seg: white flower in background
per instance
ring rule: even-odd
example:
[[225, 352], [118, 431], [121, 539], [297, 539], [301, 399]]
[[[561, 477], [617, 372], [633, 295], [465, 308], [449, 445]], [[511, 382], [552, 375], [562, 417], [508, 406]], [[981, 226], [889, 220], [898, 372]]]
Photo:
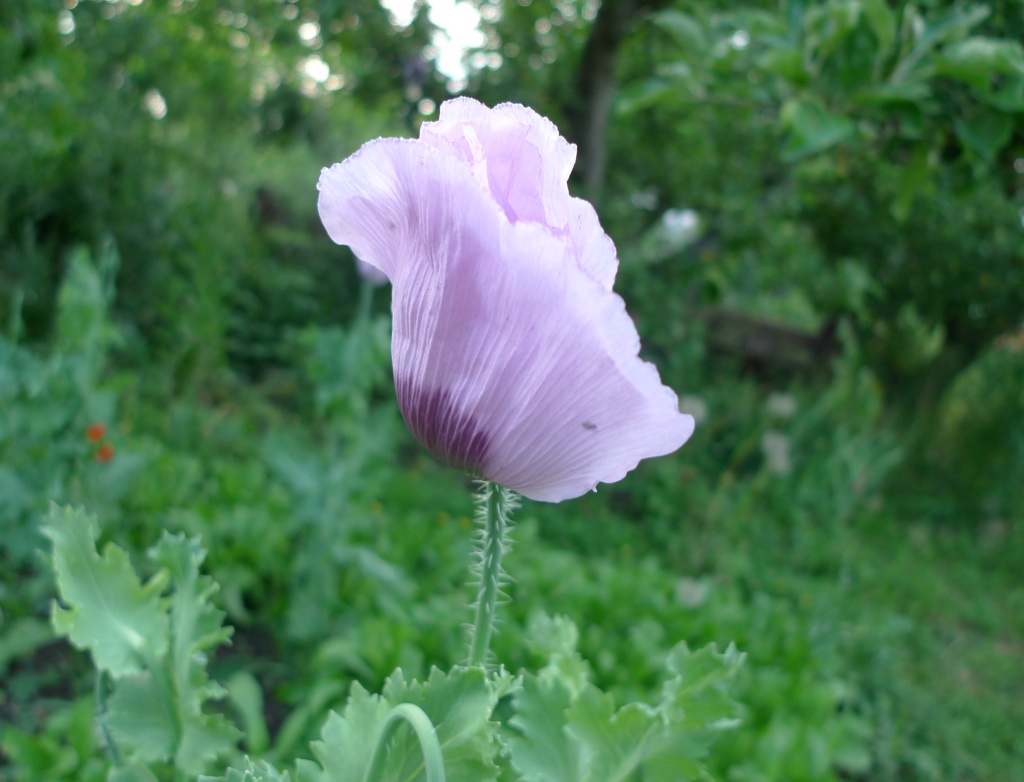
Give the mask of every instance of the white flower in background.
[[776, 430], [766, 430], [762, 436], [761, 447], [768, 469], [778, 475], [787, 475], [791, 472], [790, 441], [786, 435]]
[[774, 416], [779, 418], [786, 419], [791, 418], [797, 412], [797, 402], [793, 395], [785, 393], [771, 393], [766, 400], [766, 406], [769, 413]]

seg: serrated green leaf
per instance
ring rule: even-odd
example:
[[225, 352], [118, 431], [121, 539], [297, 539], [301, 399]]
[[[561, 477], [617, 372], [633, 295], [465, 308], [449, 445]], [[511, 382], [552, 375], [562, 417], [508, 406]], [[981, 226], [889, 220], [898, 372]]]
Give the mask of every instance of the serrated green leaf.
[[567, 721], [566, 713], [571, 703], [571, 690], [555, 670], [542, 672], [541, 676], [525, 676], [521, 688], [513, 697], [515, 712], [509, 723], [516, 733], [507, 740], [513, 764], [522, 775], [524, 782], [559, 782], [579, 779], [579, 754], [574, 742], [565, 729]]
[[671, 652], [666, 666], [672, 677], [665, 685], [663, 701], [656, 707], [634, 702], [616, 710], [613, 698], [587, 683], [581, 687], [558, 666], [558, 653], [539, 676], [524, 675], [521, 687], [513, 697], [515, 713], [508, 723], [513, 732], [507, 740], [512, 763], [525, 782], [560, 782], [565, 779], [601, 782], [630, 779], [641, 767], [645, 778], [656, 782], [707, 777], [699, 760], [706, 752], [716, 731], [734, 725], [739, 708], [728, 695], [727, 686], [744, 658], [731, 646], [721, 655], [713, 645], [692, 654], [682, 643]]
[[667, 665], [672, 677], [664, 686], [664, 698], [657, 707], [635, 702], [616, 709], [613, 698], [589, 684], [575, 691], [557, 665], [551, 664], [538, 676], [526, 676], [513, 700], [516, 714], [508, 721], [514, 732], [507, 741], [513, 765], [527, 782], [560, 782], [565, 779], [610, 782], [629, 779], [642, 767], [644, 778], [658, 782], [703, 778], [707, 775], [699, 759], [705, 755], [716, 731], [733, 724], [739, 708], [728, 696], [727, 686], [744, 658], [731, 647], [721, 654], [712, 646], [692, 654], [683, 644], [671, 652]]
[[144, 763], [166, 762], [173, 758], [174, 766], [187, 774], [198, 774], [205, 770], [207, 763], [231, 749], [240, 737], [240, 733], [219, 714], [204, 714], [201, 710], [184, 714], [180, 692], [170, 693], [173, 686], [165, 668], [161, 667], [155, 677], [150, 670], [139, 676], [125, 678], [115, 684], [103, 721], [119, 745], [130, 749], [133, 758]]
[[615, 712], [613, 697], [589, 685], [581, 693], [567, 712], [567, 732], [579, 743], [583, 770], [582, 779], [597, 782], [619, 782], [627, 778], [646, 761], [665, 727], [654, 710], [645, 704], [631, 703]]
[[143, 586], [139, 581], [124, 550], [112, 545], [106, 546], [102, 559], [97, 552], [95, 542], [98, 536], [98, 526], [95, 517], [79, 509], [53, 507], [44, 524], [43, 531], [54, 543], [53, 562], [61, 598], [68, 608], [54, 605], [52, 619], [56, 631], [68, 637], [72, 644], [91, 653], [96, 666], [115, 678], [142, 673], [148, 660], [159, 659], [167, 650], [168, 626], [160, 597], [167, 579], [159, 575]]
[[[589, 744], [599, 748], [592, 761], [597, 776], [587, 775], [591, 779], [623, 779], [636, 768], [643, 767], [645, 778], [658, 782], [674, 780], [703, 778], [706, 774], [699, 761], [706, 753], [716, 731], [737, 725], [739, 707], [728, 694], [728, 686], [744, 659], [731, 644], [724, 653], [718, 653], [714, 644], [692, 653], [683, 643], [671, 651], [665, 667], [675, 676], [664, 684], [662, 701], [655, 709], [642, 704], [628, 704], [612, 714], [610, 699], [591, 697], [591, 708], [585, 712], [574, 704], [573, 717], [589, 731]], [[594, 720], [594, 715], [603, 716], [604, 722]], [[575, 726], [569, 729], [576, 734], [581, 727]]]
[[171, 604], [172, 631], [174, 638], [174, 657], [177, 665], [182, 667], [178, 674], [185, 676], [185, 665], [194, 659], [195, 654], [227, 642], [232, 634], [232, 628], [223, 626], [225, 614], [210, 604], [207, 599], [219, 589], [210, 577], [200, 576], [199, 569], [206, 556], [197, 538], [185, 538], [184, 534], [172, 535], [165, 531], [158, 544], [149, 550], [149, 557], [169, 571], [174, 588]]
[[510, 673], [502, 666], [496, 670], [490, 672], [489, 680], [491, 689], [495, 698], [499, 700], [507, 696], [513, 695], [521, 687], [522, 677]]
[[313, 742], [311, 746], [325, 773], [316, 775], [312, 768], [300, 769], [300, 780], [329, 778], [334, 782], [363, 782], [369, 768], [377, 738], [392, 706], [377, 695], [372, 695], [357, 682], [353, 684], [348, 700], [341, 714], [331, 712], [321, 733], [321, 741]]
[[[166, 682], [160, 683], [149, 670], [117, 681], [108, 700], [104, 723], [118, 744], [130, 748], [135, 759], [145, 763], [166, 762], [173, 756], [178, 740], [178, 729], [166, 687]], [[163, 675], [158, 669], [157, 676]]]
[[[483, 669], [455, 667], [448, 675], [435, 668], [426, 683], [406, 682], [399, 669], [388, 678], [381, 695], [372, 695], [357, 684], [353, 685], [349, 700], [341, 714], [331, 713], [322, 733], [322, 740], [313, 744], [313, 750], [323, 767], [324, 777], [335, 782], [360, 782], [364, 780], [375, 750], [392, 709], [401, 704], [411, 704], [421, 709], [434, 725], [448, 782], [481, 782], [497, 778], [497, 768], [493, 760], [498, 750], [495, 724], [489, 721], [497, 700]], [[409, 782], [424, 779], [422, 751], [416, 738], [403, 726], [391, 738], [380, 780]], [[300, 769], [300, 780], [321, 779], [314, 768]]]
[[576, 651], [579, 633], [575, 623], [563, 616], [557, 616], [551, 617], [541, 611], [531, 615], [527, 631], [526, 642], [531, 651], [541, 656], [549, 658], [556, 656], [570, 655]]
[[340, 782], [345, 778], [341, 777], [330, 778], [316, 762], [308, 759], [301, 758], [296, 761], [296, 771], [298, 782]]
[[233, 630], [223, 626], [224, 613], [210, 604], [208, 599], [217, 589], [216, 583], [198, 571], [206, 556], [198, 539], [165, 533], [149, 553], [150, 557], [169, 572], [173, 589], [170, 612], [172, 641], [170, 666], [177, 710], [176, 719], [181, 731], [174, 756], [175, 766], [189, 774], [199, 774], [208, 762], [231, 749], [241, 736], [239, 731], [219, 715], [209, 716], [202, 711], [207, 699], [224, 697], [225, 691], [218, 685], [210, 681], [205, 670], [205, 651], [228, 641]]
[[229, 768], [224, 777], [199, 776], [198, 782], [290, 782], [289, 772], [279, 772], [270, 764], [265, 761], [254, 762], [247, 756], [242, 769]]
[[705, 755], [711, 740], [706, 734], [697, 734], [693, 732], [668, 729], [663, 732], [652, 741], [651, 751], [643, 766], [644, 782], [679, 782], [683, 780], [698, 780], [710, 782], [711, 778], [704, 766], [698, 759]]
[[575, 651], [578, 640], [578, 629], [571, 619], [563, 616], [550, 617], [541, 611], [531, 617], [526, 638], [527, 645], [537, 654], [547, 656], [548, 660], [547, 668], [555, 669], [560, 676], [563, 683], [568, 686], [573, 697], [589, 682], [590, 676], [589, 664]]
[[175, 767], [191, 775], [195, 775], [202, 771], [210, 761], [232, 749], [241, 737], [240, 732], [221, 715], [198, 714], [189, 716], [185, 719], [182, 735], [175, 754]]
[[679, 644], [670, 653], [666, 666], [670, 673], [675, 674], [664, 686], [661, 710], [671, 723], [692, 729], [711, 729], [734, 726], [739, 713], [739, 706], [728, 694], [728, 685], [743, 662], [744, 657], [731, 645], [722, 653], [712, 644], [692, 653], [685, 644]]
[[[390, 704], [410, 703], [420, 707], [434, 724], [442, 752], [448, 781], [482, 782], [496, 778], [497, 770], [494, 760], [499, 748], [495, 724], [489, 721], [498, 699], [481, 668], [455, 667], [447, 674], [434, 667], [426, 683], [405, 682], [399, 671], [387, 680], [382, 694]], [[409, 756], [404, 763], [389, 763], [390, 767], [410, 772], [420, 765], [419, 748], [408, 744]], [[401, 743], [397, 741], [390, 757], [398, 759]], [[411, 779], [406, 773], [401, 779]]]
[[[203, 713], [204, 701], [224, 694], [224, 690], [206, 677], [204, 651], [227, 640], [231, 629], [222, 627], [223, 614], [207, 602], [216, 585], [198, 572], [205, 555], [197, 540], [167, 534], [150, 553], [162, 570], [143, 588], [123, 551], [109, 545], [101, 559], [94, 548], [98, 530], [95, 520], [82, 511], [56, 510], [51, 513], [44, 531], [54, 542], [54, 564], [62, 597], [70, 609], [54, 608], [54, 626], [77, 645], [92, 651], [97, 667], [112, 674], [113, 684], [103, 719], [108, 731], [133, 760], [148, 763], [173, 761], [176, 768], [188, 774], [199, 774], [210, 760], [232, 748], [241, 734], [221, 716]], [[161, 596], [169, 580], [174, 589], [169, 599]]]

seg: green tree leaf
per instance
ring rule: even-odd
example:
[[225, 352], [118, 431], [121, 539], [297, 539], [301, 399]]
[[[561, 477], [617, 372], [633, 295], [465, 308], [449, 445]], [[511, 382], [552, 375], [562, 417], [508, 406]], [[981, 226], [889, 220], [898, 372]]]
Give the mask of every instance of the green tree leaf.
[[819, 103], [809, 99], [792, 99], [783, 106], [781, 113], [782, 124], [789, 132], [787, 141], [783, 150], [784, 159], [794, 161], [826, 150], [842, 142], [852, 139], [856, 133], [856, 127], [852, 120], [846, 117], [832, 113]]
[[690, 15], [673, 7], [652, 13], [649, 20], [657, 27], [669, 33], [681, 47], [684, 53], [693, 56], [698, 56], [706, 50], [708, 45], [704, 27]]
[[897, 83], [913, 78], [912, 74], [917, 70], [930, 72], [932, 67], [931, 51], [938, 45], [964, 35], [990, 15], [991, 9], [984, 5], [978, 5], [952, 8], [925, 23], [923, 19], [913, 6], [905, 6], [902, 28], [904, 38], [903, 45], [906, 56], [902, 58], [893, 71], [890, 81]]
[[1013, 119], [1009, 115], [982, 107], [976, 107], [968, 116], [955, 118], [953, 123], [956, 134], [960, 141], [984, 160], [992, 160], [999, 151], [1004, 148], [1011, 138], [1013, 127]]
[[891, 46], [896, 40], [897, 28], [896, 15], [885, 0], [861, 0], [862, 10], [879, 44], [879, 49], [884, 50]]
[[1024, 50], [1018, 41], [998, 40], [981, 36], [973, 36], [945, 47], [936, 59], [936, 73], [967, 83], [983, 94], [988, 92], [993, 77], [1003, 74], [1024, 73]]
[[806, 47], [810, 55], [820, 63], [830, 54], [839, 48], [850, 36], [857, 27], [862, 10], [860, 2], [848, 0], [831, 0], [833, 1], [809, 7], [804, 17], [804, 28]]

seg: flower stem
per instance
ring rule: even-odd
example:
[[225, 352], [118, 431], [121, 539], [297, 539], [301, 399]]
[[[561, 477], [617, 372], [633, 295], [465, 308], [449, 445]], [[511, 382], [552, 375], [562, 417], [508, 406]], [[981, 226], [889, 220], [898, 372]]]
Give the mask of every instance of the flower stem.
[[501, 565], [502, 556], [510, 547], [505, 535], [511, 524], [509, 515], [517, 504], [514, 492], [492, 483], [484, 481], [476, 498], [479, 506], [478, 521], [481, 525], [476, 548], [477, 561], [473, 569], [475, 574], [479, 576], [479, 589], [475, 606], [475, 619], [473, 624], [469, 660], [470, 666], [482, 666], [486, 659], [494, 627], [497, 601], [505, 574]]

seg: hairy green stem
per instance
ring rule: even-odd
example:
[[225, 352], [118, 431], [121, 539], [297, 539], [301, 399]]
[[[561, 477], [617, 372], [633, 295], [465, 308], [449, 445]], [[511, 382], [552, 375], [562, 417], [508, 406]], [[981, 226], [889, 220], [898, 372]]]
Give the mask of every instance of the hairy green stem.
[[478, 498], [479, 508], [478, 519], [482, 526], [477, 546], [477, 561], [475, 568], [479, 576], [479, 588], [476, 602], [469, 661], [470, 666], [482, 666], [486, 659], [495, 622], [496, 607], [504, 572], [501, 565], [502, 556], [509, 549], [506, 533], [510, 525], [509, 514], [516, 504], [516, 495], [509, 490], [489, 482], [482, 482]]
[[441, 749], [434, 726], [424, 711], [414, 704], [404, 703], [396, 706], [390, 711], [378, 737], [371, 762], [364, 778], [365, 782], [373, 782], [380, 778], [390, 739], [403, 720], [411, 727], [417, 738], [423, 755], [427, 782], [445, 782], [446, 777]]

